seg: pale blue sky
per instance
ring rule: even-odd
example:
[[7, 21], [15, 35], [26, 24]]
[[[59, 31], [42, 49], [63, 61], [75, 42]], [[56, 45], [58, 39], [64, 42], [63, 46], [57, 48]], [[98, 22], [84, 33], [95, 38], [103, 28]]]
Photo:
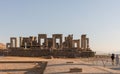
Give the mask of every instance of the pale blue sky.
[[81, 34], [87, 34], [87, 35], [90, 39], [90, 46], [93, 50], [98, 51], [104, 51], [109, 53], [110, 52], [120, 51], [120, 0], [0, 0], [0, 42], [4, 43], [9, 42], [9, 37], [14, 36], [18, 36], [16, 37], [23, 36], [31, 36], [29, 35], [37, 36], [38, 33], [45, 33], [49, 35], [49, 37], [53, 35], [51, 34], [57, 33], [61, 33], [65, 36], [67, 36], [69, 34], [73, 34], [75, 39], [80, 38]]

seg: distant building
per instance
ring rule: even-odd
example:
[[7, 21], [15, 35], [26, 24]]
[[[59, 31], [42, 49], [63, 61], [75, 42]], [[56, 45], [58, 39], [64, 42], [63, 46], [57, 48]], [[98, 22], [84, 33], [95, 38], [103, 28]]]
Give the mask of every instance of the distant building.
[[[90, 57], [94, 56], [95, 53], [91, 50], [89, 46], [90, 46], [89, 43], [89, 38], [86, 37], [86, 34], [81, 35], [81, 39], [80, 36], [78, 39], [74, 39], [72, 34], [67, 36], [63, 38], [63, 34], [52, 34], [52, 37], [51, 38], [47, 37], [47, 34], [38, 34], [38, 36], [21, 37], [19, 37], [19, 41], [16, 37], [11, 37], [10, 39], [10, 43], [7, 43], [6, 45], [7, 51], [7, 55], [14, 56], [37, 56], [35, 57], [40, 56], [47, 56], [62, 57]], [[17, 46], [19, 43], [19, 47]]]
[[[52, 38], [48, 38], [47, 35], [48, 34], [38, 34], [38, 37], [34, 36], [24, 37], [20, 37], [19, 40], [19, 48], [33, 48], [48, 49], [58, 49], [56, 50], [67, 48], [75, 48], [83, 50], [90, 50], [89, 45], [89, 38], [87, 38], [85, 34], [81, 35], [81, 39], [73, 39], [73, 35], [68, 35], [68, 36], [64, 38], [65, 42], [64, 40], [63, 42], [63, 34], [54, 34], [53, 33]], [[11, 37], [10, 39], [10, 43], [8, 43], [6, 44], [6, 48], [18, 48], [17, 45], [18, 40], [17, 39], [16, 37]]]

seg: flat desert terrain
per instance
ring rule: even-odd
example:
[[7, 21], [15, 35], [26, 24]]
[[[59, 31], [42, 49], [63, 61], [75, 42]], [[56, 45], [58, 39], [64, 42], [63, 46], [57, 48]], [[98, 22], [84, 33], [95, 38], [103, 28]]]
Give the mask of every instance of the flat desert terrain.
[[[84, 73], [82, 74], [86, 73], [84, 74], [88, 73], [87, 74], [93, 73], [98, 74], [98, 73], [103, 74], [101, 73], [106, 74], [111, 74], [109, 73], [113, 74], [120, 73], [120, 66], [112, 65], [111, 62], [110, 58], [74, 58], [76, 59], [68, 58], [55, 58], [47, 59], [36, 57], [0, 57], [0, 74], [77, 74]], [[72, 72], [69, 70], [73, 68], [82, 69], [82, 72]], [[47, 65], [45, 69], [41, 69], [44, 67], [42, 67], [45, 61], [46, 63], [47, 61]], [[45, 70], [44, 71], [44, 72], [41, 71]]]

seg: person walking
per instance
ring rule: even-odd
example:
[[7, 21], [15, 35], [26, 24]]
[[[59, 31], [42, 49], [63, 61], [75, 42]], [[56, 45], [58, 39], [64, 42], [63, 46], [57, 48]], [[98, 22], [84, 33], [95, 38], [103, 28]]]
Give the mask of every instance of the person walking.
[[115, 55], [113, 54], [111, 55], [112, 65], [114, 65], [114, 63]]
[[119, 55], [117, 53], [116, 58], [116, 66], [120, 65], [119, 64]]

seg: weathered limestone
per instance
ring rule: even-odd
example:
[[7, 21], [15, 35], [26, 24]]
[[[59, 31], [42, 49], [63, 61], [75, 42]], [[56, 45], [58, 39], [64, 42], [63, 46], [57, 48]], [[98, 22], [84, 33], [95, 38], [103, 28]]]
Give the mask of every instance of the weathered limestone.
[[81, 38], [81, 49], [85, 49], [84, 50], [90, 49], [89, 46], [89, 38], [86, 38], [86, 35], [82, 35]]
[[6, 43], [6, 48], [10, 48], [11, 44], [10, 43]]
[[[47, 39], [47, 35], [45, 34], [38, 34], [38, 43], [40, 46], [41, 48], [43, 46], [44, 47], [48, 46]], [[41, 41], [42, 43], [41, 39], [44, 39], [44, 42], [41, 46]]]
[[22, 47], [23, 39], [22, 37], [19, 37], [19, 43], [20, 41], [19, 46]]
[[[73, 48], [78, 48], [79, 50], [80, 46], [80, 40], [79, 39], [77, 40], [73, 40]], [[77, 47], [75, 47], [75, 42], [77, 45]]]
[[[52, 38], [47, 38], [47, 34], [38, 34], [38, 37], [33, 36], [25, 37], [20, 37], [19, 40], [19, 46], [25, 48], [32, 48], [33, 46], [33, 48], [48, 49], [69, 49], [73, 48], [83, 50], [89, 50], [90, 49], [89, 44], [89, 39], [88, 37], [87, 39], [85, 34], [81, 35], [81, 39], [82, 40], [78, 39], [73, 40], [73, 35], [72, 34], [67, 36], [66, 38], [65, 36], [65, 41], [63, 42], [61, 41], [63, 40], [62, 37], [64, 35], [60, 34], [54, 34], [53, 33]], [[10, 43], [5, 45], [7, 46], [5, 47], [11, 47], [14, 48], [12, 47], [17, 47], [17, 38], [13, 37], [10, 38]], [[80, 45], [81, 43], [81, 47]]]
[[15, 37], [11, 37], [10, 39], [10, 43], [11, 45], [9, 46], [13, 48], [14, 46], [16, 49], [17, 45], [17, 38]]
[[70, 68], [70, 72], [82, 72], [82, 68]]
[[73, 35], [67, 35], [69, 36], [65, 37], [65, 42], [63, 42], [63, 48], [72, 48], [73, 46]]
[[82, 49], [86, 49], [86, 35], [82, 35], [81, 38], [81, 47]]
[[[52, 38], [53, 36], [53, 49], [60, 48], [62, 47], [62, 34], [53, 34]], [[60, 44], [56, 45], [57, 43], [56, 44], [56, 39], [60, 39]]]
[[65, 63], [69, 64], [73, 64], [75, 62], [72, 61], [70, 61]]
[[89, 38], [86, 38], [87, 42], [87, 49], [89, 49]]
[[26, 48], [34, 47], [38, 47], [37, 38], [38, 37], [31, 36], [29, 37], [20, 37], [19, 41], [20, 39], [20, 47], [25, 47], [23, 48], [27, 47]]
[[37, 37], [34, 37], [32, 41], [32, 47], [37, 47], [38, 45], [37, 41]]
[[[48, 38], [47, 39], [47, 34], [38, 34], [37, 38], [36, 36], [22, 37], [19, 38], [19, 46], [20, 46], [18, 49], [17, 44], [17, 38], [14, 37], [10, 38], [10, 44], [6, 44], [6, 47], [10, 50], [9, 53], [10, 51], [9, 55], [25, 56], [29, 56], [36, 57], [43, 56], [50, 57], [50, 56], [57, 57], [61, 57], [59, 58], [66, 57], [70, 58], [81, 57], [92, 57], [96, 54], [89, 48], [89, 38], [86, 38], [86, 35], [82, 35], [81, 38], [82, 39], [74, 39], [72, 34], [67, 36], [66, 38], [65, 36], [64, 43], [62, 37], [64, 35], [60, 34], [53, 34], [52, 37]], [[81, 46], [79, 45], [81, 44]], [[81, 40], [81, 43], [80, 42]]]
[[53, 38], [47, 38], [48, 49], [49, 48], [50, 50], [53, 46]]

